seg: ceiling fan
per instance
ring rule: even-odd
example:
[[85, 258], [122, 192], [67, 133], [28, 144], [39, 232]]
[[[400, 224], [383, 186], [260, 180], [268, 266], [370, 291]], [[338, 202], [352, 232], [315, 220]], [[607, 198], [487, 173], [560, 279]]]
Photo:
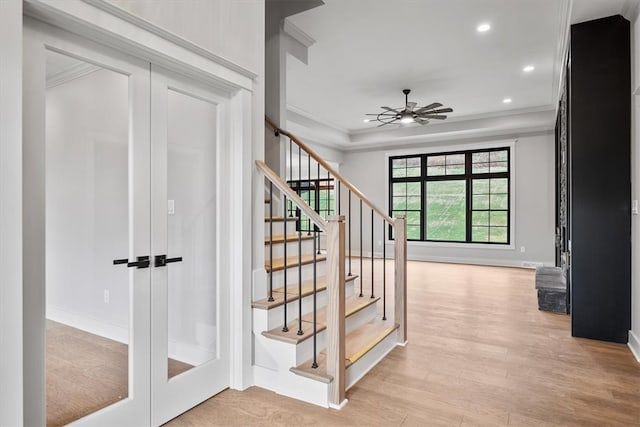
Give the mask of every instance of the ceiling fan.
[[449, 113], [453, 112], [453, 108], [440, 108], [443, 104], [436, 102], [426, 106], [417, 108], [417, 102], [408, 102], [408, 96], [411, 91], [410, 89], [404, 89], [403, 92], [405, 95], [405, 107], [391, 108], [386, 106], [382, 106], [383, 111], [379, 113], [370, 113], [365, 115], [370, 116], [377, 116], [366, 121], [376, 121], [381, 122], [380, 127], [398, 122], [402, 124], [406, 124], [415, 122], [423, 125], [427, 124], [432, 120], [443, 120], [448, 117], [442, 113]]

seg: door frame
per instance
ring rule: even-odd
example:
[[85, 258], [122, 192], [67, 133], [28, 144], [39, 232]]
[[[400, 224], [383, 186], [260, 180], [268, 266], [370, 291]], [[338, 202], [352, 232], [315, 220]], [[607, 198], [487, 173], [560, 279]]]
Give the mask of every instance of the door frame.
[[[220, 187], [221, 202], [230, 210], [230, 221], [225, 227], [234, 239], [227, 240], [227, 252], [232, 261], [220, 275], [221, 283], [233, 284], [229, 291], [230, 325], [230, 358], [231, 388], [242, 390], [253, 384], [252, 370], [251, 305], [252, 261], [245, 255], [252, 252], [252, 154], [252, 127], [254, 98], [262, 99], [254, 92], [258, 75], [102, 0], [86, 0], [75, 2], [61, 2], [54, 0], [24, 0], [24, 14], [74, 33], [85, 39], [105, 45], [186, 76], [226, 94], [228, 98], [226, 123], [222, 123], [227, 129], [226, 149], [221, 151], [221, 163], [227, 165], [228, 184]], [[29, 129], [29, 123], [24, 123], [25, 139], [23, 161], [23, 206], [30, 206], [24, 213], [22, 256], [30, 262], [23, 267], [23, 362], [24, 382], [23, 387], [24, 425], [45, 425], [44, 318], [45, 276], [44, 252], [44, 173], [33, 173], [43, 169], [44, 132]], [[23, 87], [23, 95], [29, 92], [29, 87]]]

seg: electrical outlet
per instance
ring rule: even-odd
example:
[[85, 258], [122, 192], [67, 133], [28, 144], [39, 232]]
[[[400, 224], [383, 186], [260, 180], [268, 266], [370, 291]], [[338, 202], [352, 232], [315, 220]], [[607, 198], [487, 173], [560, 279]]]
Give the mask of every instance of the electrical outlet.
[[521, 246], [520, 248], [520, 252], [523, 253], [525, 252], [525, 246]]
[[110, 294], [108, 289], [105, 289], [104, 292], [104, 303], [107, 304], [110, 302]]

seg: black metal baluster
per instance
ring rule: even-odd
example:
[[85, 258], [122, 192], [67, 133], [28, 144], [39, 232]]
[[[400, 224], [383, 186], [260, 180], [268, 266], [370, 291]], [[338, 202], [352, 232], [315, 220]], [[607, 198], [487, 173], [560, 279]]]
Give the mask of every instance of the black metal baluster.
[[330, 193], [330, 185], [331, 187], [330, 180], [330, 173], [327, 169], [327, 193], [326, 197], [327, 205], [327, 216], [332, 215], [333, 215], [333, 212], [331, 208]]
[[361, 198], [360, 200], [360, 292], [359, 297], [363, 297], [363, 222], [362, 209], [363, 203]]
[[382, 320], [387, 320], [386, 317], [386, 238], [385, 240], [386, 223], [384, 218], [382, 218], [383, 231], [382, 235], [383, 255], [383, 311], [383, 315]]
[[[293, 185], [293, 179], [292, 172], [293, 174], [292, 154], [292, 139], [290, 139], [289, 150], [289, 157], [290, 181], [289, 179], [290, 186]], [[292, 209], [290, 210], [289, 211], [289, 217], [290, 217], [294, 216], [292, 215], [293, 209]], [[285, 222], [285, 236], [286, 234], [286, 220]], [[286, 171], [285, 173], [285, 179], [286, 177]], [[285, 213], [285, 219], [287, 215]]]
[[269, 185], [269, 215], [270, 219], [269, 224], [269, 266], [270, 264], [269, 273], [269, 295], [268, 302], [274, 302], [273, 293], [273, 184], [270, 180]]
[[352, 194], [351, 190], [349, 190], [348, 199], [348, 250], [349, 248], [348, 259], [349, 268], [348, 275], [352, 277], [352, 265], [351, 244], [351, 194]]
[[287, 323], [287, 305], [288, 301], [287, 294], [287, 218], [286, 214], [288, 209], [287, 208], [287, 198], [288, 197], [284, 196], [284, 209], [285, 215], [283, 218], [283, 226], [284, 232], [283, 231], [284, 240], [284, 268], [283, 272], [284, 278], [284, 324], [282, 330], [284, 333], [289, 331]]
[[[302, 257], [302, 239], [301, 228], [302, 230], [301, 212], [298, 219], [298, 302], [299, 300], [298, 307], [299, 315], [298, 328], [297, 335], [303, 335], [302, 324]], [[299, 194], [301, 194], [301, 149], [299, 145], [298, 148], [299, 172], [298, 179], [299, 187], [300, 191]]]
[[[314, 247], [313, 248], [313, 359], [312, 368], [318, 368], [317, 359], [317, 294], [317, 270], [316, 265], [317, 261], [316, 256], [316, 240], [314, 235], [313, 243]], [[314, 226], [314, 233], [317, 234], [315, 223]]]
[[337, 208], [338, 212], [337, 215], [340, 215], [341, 213], [341, 182], [339, 181], [337, 181]]
[[[307, 188], [308, 200], [310, 206], [311, 204], [311, 189], [310, 185], [311, 181], [310, 171], [311, 163], [311, 157], [308, 152], [307, 154], [308, 160], [308, 167], [307, 184]], [[308, 218], [307, 223], [308, 221], [307, 235], [311, 235], [311, 231], [312, 223], [310, 218]]]
[[371, 297], [369, 298], [374, 298], [374, 211], [372, 208], [371, 213]]
[[[320, 169], [320, 164], [321, 163], [317, 162], [317, 183], [315, 195], [316, 200], [315, 198], [316, 203], [315, 204], [315, 208], [316, 212], [320, 215], [320, 196], [321, 192]], [[321, 234], [316, 232], [318, 241], [317, 250], [317, 254], [321, 254], [321, 243], [320, 238]]]

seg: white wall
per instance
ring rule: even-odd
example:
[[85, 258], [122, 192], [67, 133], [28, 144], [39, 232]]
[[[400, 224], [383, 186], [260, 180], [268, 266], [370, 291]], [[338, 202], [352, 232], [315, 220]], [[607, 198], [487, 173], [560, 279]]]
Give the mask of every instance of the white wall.
[[[46, 294], [47, 317], [67, 323], [73, 318], [72, 326], [128, 343], [129, 285], [129, 273], [125, 265], [113, 266], [112, 259], [128, 257], [128, 172], [129, 90], [127, 77], [111, 71], [101, 70], [47, 90], [46, 105]], [[104, 302], [104, 292], [110, 292], [109, 303]], [[95, 330], [101, 325], [103, 330]]]
[[[513, 249], [497, 249], [468, 245], [468, 247], [454, 247], [435, 243], [409, 243], [408, 254], [410, 259], [473, 263], [493, 265], [521, 266], [523, 262], [554, 264], [554, 214], [555, 210], [554, 187], [554, 136], [550, 133], [540, 135], [519, 137], [515, 143], [515, 164], [512, 168], [515, 178], [515, 236]], [[401, 152], [393, 150], [376, 151], [346, 152], [341, 170], [342, 175], [349, 180], [378, 206], [387, 212], [386, 197], [388, 186], [386, 171], [388, 167], [387, 155], [394, 155]], [[363, 225], [363, 252], [371, 253], [371, 227], [370, 212], [365, 205]], [[359, 249], [359, 206], [353, 198], [352, 206], [353, 224], [352, 249]], [[382, 228], [380, 217], [374, 216], [374, 253], [382, 253]], [[465, 147], [454, 141], [445, 144], [432, 144], [403, 149], [401, 153], [407, 154], [411, 151], [420, 152], [428, 151], [428, 147], [455, 146], [459, 148]], [[387, 252], [391, 254], [392, 244], [387, 247]], [[347, 205], [343, 199], [343, 214]], [[524, 253], [519, 250], [522, 246], [526, 247]], [[500, 143], [494, 139], [491, 144]], [[509, 143], [514, 139], [503, 141]]]
[[22, 358], [23, 352], [22, 329], [22, 194], [22, 59], [22, 29], [21, 25], [22, 1], [0, 1], [0, 269], [1, 273], [0, 278], [0, 426], [18, 426], [23, 424], [23, 395]]
[[[632, 24], [632, 85], [635, 95], [632, 99], [632, 144], [631, 148], [632, 190], [632, 200], [640, 200], [640, 93], [638, 89], [640, 82], [640, 14]], [[629, 338], [629, 345], [636, 357], [640, 362], [640, 249], [640, 217], [636, 213], [632, 217], [632, 323]]]
[[219, 56], [261, 75], [264, 67], [263, 58], [256, 53], [264, 49], [264, 0], [207, 0], [171, 1], [143, 0], [107, 0], [132, 14], [138, 16]]

